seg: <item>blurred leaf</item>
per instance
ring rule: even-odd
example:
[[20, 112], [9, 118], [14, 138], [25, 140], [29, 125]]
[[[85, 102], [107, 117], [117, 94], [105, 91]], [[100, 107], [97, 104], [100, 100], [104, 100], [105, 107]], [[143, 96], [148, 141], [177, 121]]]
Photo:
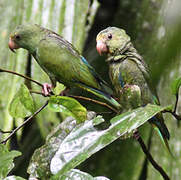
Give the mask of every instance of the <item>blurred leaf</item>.
[[96, 177], [95, 178], [90, 175], [87, 173], [81, 171], [77, 169], [73, 169], [69, 171], [65, 174], [60, 177], [56, 176], [56, 175], [51, 178], [50, 180], [78, 180], [76, 179], [83, 180], [110, 180], [107, 178], [102, 176]]
[[98, 151], [111, 143], [120, 137], [131, 132], [143, 124], [156, 114], [159, 112], [167, 108], [165, 108], [158, 106], [149, 104], [143, 108], [143, 107], [138, 108], [129, 112], [124, 113], [115, 117], [111, 121], [111, 125], [108, 129], [99, 131], [95, 129], [94, 125], [100, 124], [104, 120], [99, 116], [94, 119], [81, 124], [73, 129], [68, 136], [64, 139], [60, 145], [58, 150], [55, 155], [52, 159], [50, 166], [51, 172], [54, 174], [59, 173], [59, 175], [65, 173], [69, 170], [75, 167], [85, 160]]
[[181, 85], [181, 78], [178, 78], [172, 82], [171, 86], [172, 94], [174, 95], [178, 95], [179, 89]]
[[86, 108], [81, 105], [78, 101], [70, 97], [62, 96], [51, 96], [49, 100], [49, 102], [48, 106], [52, 111], [57, 112], [62, 112], [68, 114], [68, 116], [71, 116], [78, 120], [79, 123], [85, 121], [87, 116], [87, 112]]
[[9, 176], [4, 179], [2, 180], [26, 180], [24, 178], [17, 176]]
[[178, 22], [180, 23], [171, 28], [169, 32], [170, 34], [167, 35], [167, 42], [163, 48], [160, 44], [160, 47], [156, 47], [159, 48], [159, 56], [154, 60], [159, 63], [157, 63], [153, 64], [152, 71], [153, 76], [153, 80], [155, 83], [156, 85], [159, 81], [161, 76], [166, 69], [171, 67], [170, 66], [173, 64], [173, 59], [178, 60], [180, 60], [180, 58], [175, 58], [180, 54], [181, 50], [181, 38], [180, 34], [181, 28], [181, 22]]
[[23, 84], [22, 84], [20, 88], [16, 94], [15, 95], [11, 103], [9, 108], [9, 112], [11, 116], [16, 118], [20, 117], [23, 118], [29, 116], [33, 113], [34, 113], [35, 110], [34, 103], [32, 96], [31, 96], [29, 91], [27, 87]]
[[56, 82], [56, 86], [53, 90], [53, 93], [56, 95], [61, 95], [59, 94], [67, 88], [62, 84], [58, 82]]
[[27, 171], [30, 175], [30, 176], [34, 178], [49, 179], [51, 175], [50, 168], [50, 164], [51, 160], [55, 153], [58, 149], [63, 140], [71, 131], [76, 125], [76, 121], [74, 118], [70, 117], [68, 117], [59, 125], [47, 136], [45, 145], [44, 145], [35, 151], [32, 157]]
[[21, 155], [21, 152], [17, 151], [9, 151], [6, 145], [0, 144], [0, 179], [4, 179], [13, 168], [14, 167], [14, 163], [13, 162], [14, 158]]
[[[1, 55], [0, 60], [0, 64], [2, 68], [13, 70], [20, 73], [25, 74], [40, 82], [50, 82], [50, 81], [47, 75], [32, 58], [32, 60], [27, 60], [27, 51], [22, 49], [18, 50], [16, 54], [14, 54], [9, 50], [8, 46], [9, 34], [17, 25], [25, 23], [39, 24], [60, 34], [75, 45], [78, 50], [82, 52], [87, 35], [96, 14], [97, 10], [99, 4], [97, 0], [37, 0], [21, 0], [17, 1], [7, 0], [0, 0], [0, 52]], [[25, 173], [26, 163], [28, 162], [33, 149], [41, 144], [43, 139], [49, 134], [53, 127], [56, 127], [64, 118], [61, 117], [60, 113], [55, 113], [46, 108], [36, 116], [32, 126], [28, 126], [24, 135], [21, 139], [21, 147], [24, 155], [22, 159], [18, 159], [18, 166], [16, 169], [16, 174], [20, 174]], [[0, 73], [0, 82], [3, 86], [0, 86], [0, 128], [7, 130], [11, 130], [16, 125], [20, 123], [24, 119], [16, 118], [16, 119], [11, 116], [8, 111], [9, 105], [13, 98], [16, 91], [24, 81], [24, 79], [17, 76], [9, 75], [5, 73]], [[39, 95], [33, 94], [34, 99], [36, 99], [36, 108], [41, 107], [47, 99]], [[40, 87], [35, 84], [27, 82], [28, 87], [35, 91], [40, 91]], [[31, 137], [27, 137], [31, 133]], [[12, 141], [16, 141], [14, 137]], [[32, 137], [34, 137], [33, 142]]]

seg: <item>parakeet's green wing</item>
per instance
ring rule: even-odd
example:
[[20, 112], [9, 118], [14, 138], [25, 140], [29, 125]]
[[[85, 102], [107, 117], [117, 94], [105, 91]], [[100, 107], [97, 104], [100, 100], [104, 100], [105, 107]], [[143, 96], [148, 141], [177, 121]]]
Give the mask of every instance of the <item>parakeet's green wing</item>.
[[72, 45], [65, 40], [60, 38], [53, 34], [48, 36], [44, 39], [40, 41], [36, 54], [36, 58], [41, 67], [47, 72], [50, 77], [54, 77], [59, 81], [63, 83], [67, 86], [71, 86], [72, 84], [77, 85], [75, 84], [81, 82], [79, 83], [85, 84], [88, 86], [99, 89], [100, 87], [97, 80], [96, 79], [91, 73], [89, 69], [86, 65], [81, 59], [81, 57], [78, 53], [72, 46]]
[[36, 51], [35, 59], [36, 59], [39, 64], [49, 76], [52, 79], [54, 79], [64, 84], [68, 87], [75, 86], [82, 88], [98, 96], [99, 97], [104, 99], [114, 106], [119, 109], [120, 108], [120, 104], [116, 101], [108, 94], [104, 91], [100, 82], [104, 83], [104, 81], [99, 78], [98, 77], [98, 76], [90, 65], [86, 65], [89, 64], [84, 61], [86, 60], [82, 58], [72, 45], [68, 42], [55, 34], [49, 34], [46, 38], [41, 40]]

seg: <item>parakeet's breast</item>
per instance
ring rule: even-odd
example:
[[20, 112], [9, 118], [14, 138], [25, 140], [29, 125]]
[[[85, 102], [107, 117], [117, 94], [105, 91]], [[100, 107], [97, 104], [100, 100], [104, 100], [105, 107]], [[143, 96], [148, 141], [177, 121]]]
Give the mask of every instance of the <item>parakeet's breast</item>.
[[[133, 87], [137, 89], [139, 89], [140, 93], [141, 103], [138, 103], [138, 106], [147, 104], [152, 102], [152, 94], [150, 90], [142, 72], [134, 61], [130, 59], [124, 59], [126, 60], [111, 62], [109, 65], [109, 72], [110, 78], [115, 89], [116, 95], [120, 100], [120, 103], [125, 106], [125, 104], [129, 102], [130, 101], [128, 92], [126, 89], [130, 88], [131, 86], [130, 91], [131, 91]], [[131, 101], [135, 101], [135, 99], [131, 99]], [[134, 102], [130, 104], [135, 104]], [[134, 108], [136, 107], [131, 107]]]

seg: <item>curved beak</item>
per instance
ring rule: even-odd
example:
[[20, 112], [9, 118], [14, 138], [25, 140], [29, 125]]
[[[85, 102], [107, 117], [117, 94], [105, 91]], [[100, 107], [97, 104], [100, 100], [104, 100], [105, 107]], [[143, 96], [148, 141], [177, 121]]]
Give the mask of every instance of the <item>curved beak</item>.
[[10, 50], [14, 53], [15, 53], [15, 50], [13, 49], [18, 49], [20, 47], [13, 41], [14, 40], [10, 37], [8, 45]]
[[106, 44], [101, 40], [97, 40], [97, 43], [96, 48], [99, 54], [102, 55], [103, 53], [107, 53], [108, 52], [108, 48]]

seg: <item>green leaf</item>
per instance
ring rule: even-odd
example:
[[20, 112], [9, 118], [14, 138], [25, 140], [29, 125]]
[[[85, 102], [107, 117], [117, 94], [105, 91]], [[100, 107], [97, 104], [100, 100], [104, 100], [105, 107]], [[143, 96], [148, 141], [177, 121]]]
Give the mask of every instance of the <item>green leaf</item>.
[[70, 117], [68, 117], [60, 124], [48, 135], [46, 139], [46, 143], [41, 147], [37, 149], [34, 153], [32, 157], [27, 171], [31, 176], [32, 178], [49, 179], [51, 175], [50, 168], [50, 164], [51, 160], [58, 149], [63, 140], [72, 130], [76, 125], [76, 121], [74, 118]]
[[48, 106], [52, 111], [57, 112], [61, 112], [65, 113], [69, 116], [71, 116], [75, 118], [79, 123], [85, 121], [87, 116], [87, 112], [86, 108], [81, 105], [78, 101], [70, 97], [62, 96], [51, 96], [49, 100], [49, 102]]
[[172, 82], [171, 86], [172, 94], [174, 95], [178, 95], [179, 89], [181, 85], [181, 77], [176, 79]]
[[1, 179], [5, 178], [8, 174], [13, 168], [14, 166], [13, 159], [16, 157], [21, 155], [21, 152], [17, 151], [8, 151], [8, 149], [6, 145], [0, 144], [0, 179]]
[[56, 95], [61, 95], [59, 94], [67, 88], [62, 84], [58, 82], [56, 82], [56, 86], [53, 90], [53, 93]]
[[2, 180], [26, 180], [24, 178], [17, 176], [9, 176], [4, 179]]
[[15, 95], [11, 103], [9, 108], [9, 112], [12, 117], [19, 118], [23, 118], [29, 116], [33, 113], [34, 113], [35, 108], [34, 106], [34, 102], [32, 97], [29, 92], [28, 88], [23, 84], [22, 84], [20, 88], [16, 94]]
[[71, 180], [77, 180], [75, 179], [84, 180], [109, 180], [108, 178], [101, 176], [93, 178], [95, 177], [93, 177], [89, 174], [81, 171], [77, 169], [73, 169], [69, 171], [65, 174], [61, 176], [61, 178], [57, 176], [56, 175], [51, 178], [50, 180], [68, 180], [66, 179]]
[[[71, 169], [75, 167], [87, 159], [92, 155], [98, 151], [111, 143], [122, 136], [124, 136], [129, 133], [130, 133], [135, 129], [139, 127], [159, 112], [167, 108], [165, 108], [155, 105], [148, 104], [147, 106], [138, 108], [129, 112], [124, 113], [115, 117], [111, 121], [111, 125], [108, 129], [99, 131], [95, 129], [95, 125], [94, 122], [96, 122], [96, 126], [98, 123], [97, 118], [103, 119], [99, 116], [92, 120], [86, 122], [74, 128], [66, 138], [62, 142], [58, 150], [55, 155], [52, 159], [50, 166], [51, 172], [56, 175], [57, 173], [61, 174], [65, 173]], [[100, 123], [103, 121], [101, 120], [99, 122]]]

